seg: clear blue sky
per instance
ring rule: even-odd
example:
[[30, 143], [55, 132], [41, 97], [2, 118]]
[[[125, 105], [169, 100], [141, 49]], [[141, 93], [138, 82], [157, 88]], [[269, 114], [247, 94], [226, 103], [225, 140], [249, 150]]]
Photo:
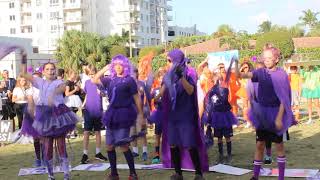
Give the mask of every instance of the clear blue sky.
[[[224, 24], [229, 24], [236, 30], [246, 30], [251, 33], [256, 32], [258, 25], [265, 20], [269, 20], [274, 24], [290, 26], [296, 24], [299, 20], [298, 18], [302, 15], [302, 11], [308, 9], [319, 12], [320, 10], [320, 0], [173, 0], [168, 3], [173, 6], [173, 11], [169, 14], [173, 16], [173, 21], [169, 23], [169, 25], [188, 26], [192, 26], [193, 24], [197, 24], [198, 29], [203, 32], [210, 34], [216, 30], [219, 25]], [[320, 14], [318, 18], [320, 21]]]

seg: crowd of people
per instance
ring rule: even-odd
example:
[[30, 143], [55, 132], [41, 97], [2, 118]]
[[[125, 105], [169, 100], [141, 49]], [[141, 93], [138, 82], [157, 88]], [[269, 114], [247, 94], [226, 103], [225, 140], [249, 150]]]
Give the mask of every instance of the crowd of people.
[[[9, 77], [8, 71], [4, 70], [0, 84], [0, 91], [3, 104], [1, 113], [4, 119], [12, 119], [16, 116], [18, 120], [18, 127], [23, 135], [34, 137], [35, 161], [35, 166], [45, 165], [48, 170], [48, 176], [50, 180], [54, 179], [53, 166], [53, 152], [56, 145], [65, 179], [70, 179], [69, 163], [65, 140], [67, 136], [73, 137], [77, 135], [75, 127], [80, 118], [76, 114], [82, 114], [84, 121], [83, 154], [80, 161], [83, 165], [89, 162], [88, 146], [90, 134], [93, 130], [96, 138], [96, 147], [95, 158], [104, 161], [110, 161], [111, 172], [105, 179], [119, 179], [117, 168], [116, 146], [122, 152], [130, 168], [129, 179], [139, 179], [135, 170], [134, 158], [139, 156], [137, 140], [141, 140], [143, 150], [141, 156], [144, 161], [148, 160], [147, 135], [149, 124], [154, 125], [154, 155], [151, 163], [162, 163], [164, 167], [173, 167], [176, 173], [169, 178], [176, 180], [183, 180], [182, 169], [195, 169], [195, 180], [204, 179], [203, 173], [209, 170], [207, 149], [213, 145], [213, 138], [217, 138], [217, 146], [219, 154], [217, 163], [232, 164], [232, 143], [233, 129], [240, 124], [239, 115], [245, 121], [244, 126], [248, 128], [252, 126], [256, 131], [256, 151], [254, 157], [254, 172], [252, 180], [258, 179], [261, 165], [272, 163], [271, 152], [272, 143], [276, 144], [279, 179], [283, 180], [284, 176], [286, 160], [284, 143], [289, 137], [288, 128], [300, 121], [301, 98], [307, 98], [309, 120], [305, 123], [310, 124], [314, 121], [312, 114], [314, 107], [320, 118], [320, 72], [316, 66], [303, 67], [291, 66], [285, 70], [277, 66], [280, 59], [280, 51], [271, 44], [266, 44], [261, 55], [245, 61], [239, 65], [238, 59], [232, 58], [230, 64], [219, 63], [214, 69], [210, 69], [208, 59], [204, 60], [196, 69], [190, 66], [190, 61], [178, 48], [167, 53], [167, 64], [153, 73], [151, 67], [153, 54], [148, 55], [141, 59], [137, 67], [133, 66], [128, 58], [122, 55], [113, 56], [111, 63], [98, 71], [93, 65], [83, 64], [83, 71], [80, 75], [73, 70], [56, 69], [55, 63], [44, 63], [42, 72], [37, 71], [30, 75], [27, 71], [27, 55], [22, 50], [22, 73], [18, 76], [17, 81]], [[101, 132], [104, 128], [107, 132], [105, 137], [107, 158], [101, 152]], [[226, 143], [227, 156], [224, 155], [223, 137]]]

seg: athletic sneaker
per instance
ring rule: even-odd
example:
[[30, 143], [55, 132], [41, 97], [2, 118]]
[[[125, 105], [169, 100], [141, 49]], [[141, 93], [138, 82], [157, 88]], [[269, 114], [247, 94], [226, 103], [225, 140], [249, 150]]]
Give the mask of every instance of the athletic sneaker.
[[109, 174], [106, 178], [105, 180], [119, 180], [119, 176], [117, 175], [115, 175]]
[[178, 174], [173, 174], [175, 175], [170, 176], [170, 180], [183, 180], [183, 176]]
[[138, 157], [140, 155], [138, 153], [132, 152], [133, 157]]
[[99, 153], [95, 155], [95, 159], [102, 161], [107, 161], [108, 160], [107, 157], [103, 156], [101, 152], [99, 152]]
[[159, 164], [160, 162], [160, 157], [159, 156], [155, 156], [152, 160], [152, 164]]
[[220, 154], [217, 160], [217, 164], [223, 164], [224, 162], [224, 156], [221, 154]]
[[314, 122], [312, 121], [314, 120], [310, 119], [305, 123], [308, 125], [312, 124]]
[[48, 180], [55, 180], [54, 176], [48, 176]]
[[264, 164], [267, 165], [271, 165], [272, 163], [272, 158], [268, 156], [265, 156], [264, 159]]
[[33, 167], [41, 167], [42, 163], [41, 164], [41, 160], [37, 159], [34, 161]]
[[128, 180], [138, 180], [138, 176], [135, 174], [130, 174], [128, 178]]
[[143, 161], [147, 161], [148, 158], [147, 153], [148, 152], [143, 152], [142, 155], [142, 159]]
[[89, 160], [88, 159], [88, 155], [84, 154], [83, 155], [81, 160], [81, 164], [87, 164]]
[[231, 165], [232, 159], [232, 155], [228, 155], [226, 158], [225, 162], [227, 165]]

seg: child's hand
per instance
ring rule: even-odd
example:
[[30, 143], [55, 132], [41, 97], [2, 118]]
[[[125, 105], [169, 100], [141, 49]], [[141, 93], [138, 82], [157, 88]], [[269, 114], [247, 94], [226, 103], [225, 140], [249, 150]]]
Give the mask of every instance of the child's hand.
[[276, 128], [277, 130], [281, 130], [283, 128], [282, 117], [278, 116], [277, 117], [275, 122]]

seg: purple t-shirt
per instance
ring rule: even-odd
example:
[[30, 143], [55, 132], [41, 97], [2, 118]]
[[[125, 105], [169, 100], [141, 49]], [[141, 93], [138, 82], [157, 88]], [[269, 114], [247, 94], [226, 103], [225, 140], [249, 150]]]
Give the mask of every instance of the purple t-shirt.
[[[169, 116], [169, 121], [173, 121], [186, 123], [189, 122], [189, 123], [195, 120], [197, 113], [196, 95], [196, 91], [193, 92], [193, 94], [189, 95], [184, 88], [181, 82], [181, 80], [179, 80], [176, 84], [176, 93], [177, 91], [175, 108], [173, 111], [170, 107]], [[192, 78], [191, 76], [187, 76], [186, 78], [189, 83], [196, 89], [196, 84]]]
[[136, 82], [135, 81], [133, 77], [128, 76], [126, 77], [116, 77], [112, 79], [109, 77], [105, 77], [101, 78], [101, 81], [103, 85], [107, 90], [108, 94], [108, 97], [110, 101], [110, 105], [114, 108], [119, 108], [128, 107], [134, 104], [133, 94], [134, 95], [138, 93], [137, 86]]
[[267, 70], [268, 69], [262, 68], [255, 70], [251, 73], [253, 73], [253, 77], [251, 78], [252, 82], [257, 82], [258, 84], [258, 94], [256, 94], [257, 98], [257, 102], [264, 106], [271, 107], [276, 107], [280, 106], [281, 103], [275, 92], [273, 85], [271, 76]]
[[103, 111], [102, 110], [102, 98], [98, 92], [98, 88], [96, 84], [92, 83], [91, 80], [87, 80], [85, 83], [84, 90], [86, 94], [86, 100], [85, 109], [92, 115], [96, 115], [99, 117], [101, 116]]

